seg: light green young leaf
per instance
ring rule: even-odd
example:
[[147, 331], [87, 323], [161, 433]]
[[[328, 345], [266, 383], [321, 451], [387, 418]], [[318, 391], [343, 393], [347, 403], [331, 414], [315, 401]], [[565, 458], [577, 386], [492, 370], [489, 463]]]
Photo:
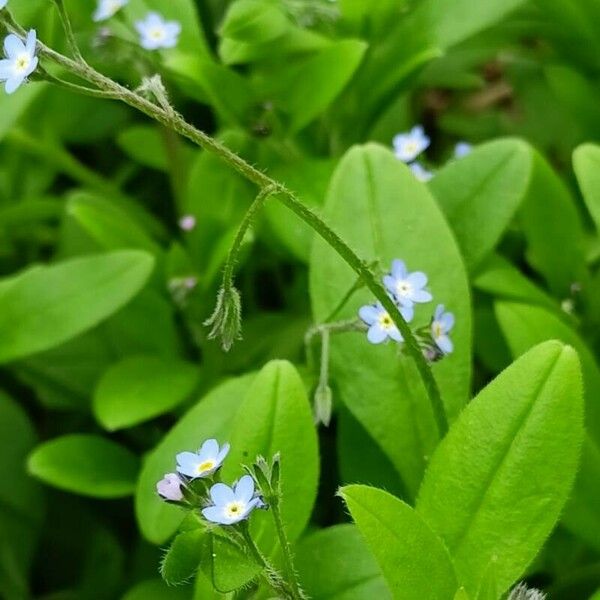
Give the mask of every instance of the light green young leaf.
[[554, 314], [540, 307], [508, 302], [497, 302], [495, 309], [498, 321], [514, 357], [518, 357], [535, 345], [550, 339], [555, 339], [572, 346], [578, 353], [582, 368], [584, 382], [587, 435], [583, 448], [581, 466], [569, 502], [566, 506], [562, 520], [566, 527], [594, 547], [600, 549], [600, 402], [600, 369], [591, 351], [577, 333]]
[[283, 35], [291, 24], [283, 11], [281, 6], [268, 0], [238, 0], [230, 5], [220, 29], [220, 35], [225, 38], [230, 38], [241, 42], [260, 43], [271, 41]]
[[168, 158], [166, 152], [164, 139], [161, 135], [160, 131], [157, 127], [146, 125], [136, 125], [127, 128], [120, 132], [116, 139], [117, 144], [127, 155], [135, 160], [142, 165], [162, 171], [168, 171]]
[[192, 593], [188, 587], [170, 587], [164, 582], [160, 578], [145, 580], [137, 584], [126, 592], [121, 600], [192, 600]]
[[310, 598], [329, 598], [337, 600], [371, 600], [375, 598], [382, 600], [391, 600], [392, 596], [376, 562], [356, 527], [348, 524], [342, 524], [317, 531], [302, 539], [295, 550], [295, 562], [303, 588]]
[[573, 164], [579, 185], [581, 189], [584, 201], [596, 227], [597, 232], [600, 233], [600, 146], [593, 144], [583, 144], [576, 149], [573, 155]]
[[504, 371], [468, 405], [435, 452], [424, 478], [417, 502], [417, 509], [427, 523], [443, 538], [454, 562], [459, 579], [471, 596], [477, 592], [491, 560], [495, 560], [498, 590], [506, 590], [522, 573], [535, 556], [556, 522], [566, 502], [576, 474], [583, 435], [583, 406], [580, 365], [574, 350], [557, 342], [547, 342], [529, 351]]
[[309, 56], [290, 63], [284, 71], [278, 72], [278, 77], [270, 80], [265, 91], [271, 96], [275, 105], [291, 116], [290, 128], [292, 132], [298, 131], [307, 125], [325, 110], [341, 92], [356, 71], [366, 50], [366, 44], [358, 40], [343, 40], [334, 43]]
[[118, 498], [130, 495], [134, 489], [139, 466], [138, 458], [127, 449], [113, 441], [95, 435], [83, 434], [70, 434], [49, 441], [37, 446], [29, 457], [27, 465], [31, 474], [49, 485], [77, 494], [98, 498]]
[[436, 173], [429, 185], [453, 230], [469, 271], [473, 272], [498, 243], [506, 230], [527, 190], [532, 167], [532, 153], [528, 145], [518, 140], [507, 139], [490, 142], [478, 147], [466, 157], [448, 163]]
[[413, 508], [386, 492], [375, 488], [359, 485], [351, 485], [341, 489], [340, 494], [345, 501], [360, 532], [377, 561], [382, 571], [395, 600], [446, 600], [453, 597], [458, 585], [450, 557], [441, 539], [436, 536], [421, 517]]
[[3, 93], [0, 97], [0, 140], [3, 138], [13, 125], [27, 110], [36, 98], [44, 91], [46, 84], [38, 83], [34, 85], [29, 85], [24, 87], [19, 94], [10, 96]]
[[176, 454], [183, 451], [196, 451], [206, 439], [215, 438], [221, 443], [228, 442], [233, 419], [247, 389], [255, 375], [246, 375], [225, 382], [210, 392], [185, 414], [146, 458], [137, 483], [135, 502], [136, 517], [143, 536], [154, 544], [162, 544], [176, 532], [185, 515], [180, 509], [161, 500], [156, 493], [156, 484], [166, 473], [173, 472], [176, 466]]
[[[325, 216], [335, 230], [367, 264], [376, 263], [381, 273], [388, 270], [393, 259], [403, 259], [411, 271], [423, 271], [429, 276], [429, 287], [434, 297], [433, 304], [417, 306], [413, 325], [419, 326], [428, 324], [437, 303], [442, 303], [456, 315], [456, 326], [452, 333], [456, 351], [433, 366], [433, 370], [441, 391], [450, 421], [454, 419], [466, 401], [469, 393], [471, 369], [471, 319], [467, 278], [459, 250], [437, 204], [424, 185], [418, 182], [410, 170], [389, 151], [376, 145], [352, 148], [342, 160], [331, 181], [325, 207]], [[371, 345], [362, 332], [332, 336], [331, 368], [340, 398], [387, 455], [401, 475], [410, 497], [415, 495], [427, 461], [439, 439], [430, 404], [413, 362], [399, 355], [397, 344]], [[311, 257], [310, 286], [314, 318], [317, 323], [329, 320], [342, 300], [356, 283], [356, 275], [332, 249], [320, 239], [316, 239]], [[335, 316], [334, 320], [357, 318], [359, 306], [375, 302], [369, 290], [361, 288]]]
[[0, 281], [0, 362], [6, 362], [54, 347], [93, 327], [125, 305], [141, 288], [149, 277], [153, 267], [153, 259], [149, 254], [139, 251], [119, 251], [100, 255], [74, 259], [50, 266], [34, 267], [11, 279]]
[[145, 355], [136, 355], [128, 357], [109, 368], [98, 383], [94, 396], [93, 405], [95, 415], [98, 421], [109, 431], [130, 427], [169, 411], [189, 397], [197, 384], [199, 372], [195, 365], [181, 360]]
[[[289, 537], [294, 540], [302, 533], [308, 521], [316, 498], [319, 468], [319, 457], [317, 439], [310, 405], [303, 382], [293, 365], [286, 361], [270, 361], [260, 372], [247, 391], [234, 421], [231, 437], [231, 450], [221, 476], [227, 484], [241, 475], [240, 464], [251, 464], [258, 454], [270, 460], [274, 454], [279, 452], [281, 456], [282, 517]], [[262, 520], [257, 524], [268, 532], [263, 535], [268, 538], [271, 531], [271, 518]]]

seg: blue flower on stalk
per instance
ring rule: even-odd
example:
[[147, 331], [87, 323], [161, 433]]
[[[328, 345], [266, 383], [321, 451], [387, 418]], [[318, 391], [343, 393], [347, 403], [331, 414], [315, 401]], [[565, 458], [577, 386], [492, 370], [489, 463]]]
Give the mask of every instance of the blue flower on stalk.
[[159, 14], [155, 12], [149, 12], [145, 19], [135, 22], [135, 27], [140, 35], [140, 45], [147, 50], [156, 50], [162, 48], [172, 48], [177, 45], [179, 36], [181, 32], [181, 24], [176, 21], [167, 21]]
[[92, 17], [93, 21], [98, 22], [104, 21], [109, 19], [117, 13], [122, 8], [127, 5], [129, 0], [99, 0], [95, 11]]
[[5, 82], [5, 90], [7, 94], [11, 94], [17, 90], [27, 78], [37, 67], [38, 63], [38, 59], [35, 55], [37, 38], [35, 30], [30, 30], [27, 36], [25, 43], [16, 35], [10, 33], [4, 40], [4, 50], [6, 58], [0, 61], [0, 81]]
[[410, 169], [415, 176], [417, 180], [425, 183], [429, 181], [434, 177], [434, 173], [425, 168], [420, 162], [414, 162], [408, 165]]
[[210, 494], [213, 504], [203, 509], [202, 514], [207, 520], [217, 524], [230, 525], [237, 523], [247, 518], [254, 509], [260, 507], [264, 506], [261, 498], [255, 495], [255, 489], [253, 477], [246, 475], [231, 487], [221, 483], [217, 483], [211, 487]]
[[453, 314], [445, 311], [444, 305], [439, 304], [436, 309], [431, 324], [431, 331], [432, 339], [440, 350], [445, 354], [453, 353], [453, 343], [448, 334], [453, 329], [455, 322], [455, 318]]
[[[369, 326], [367, 334], [367, 339], [373, 344], [379, 344], [389, 339], [399, 342], [403, 342], [403, 337], [387, 311], [379, 301], [376, 304], [363, 306], [359, 310], [359, 316], [364, 323]], [[410, 322], [414, 315], [413, 307], [402, 306], [399, 309], [405, 321]]]
[[391, 273], [382, 279], [387, 290], [399, 304], [405, 307], [412, 307], [416, 303], [424, 303], [429, 302], [433, 299], [431, 293], [425, 289], [428, 279], [425, 273], [418, 271], [410, 273], [407, 269], [405, 263], [401, 260], [395, 259], [392, 264]]
[[177, 462], [177, 472], [190, 478], [203, 478], [211, 475], [220, 468], [229, 451], [230, 447], [228, 443], [224, 444], [221, 448], [216, 439], [209, 439], [203, 443], [201, 447], [197, 453], [191, 452], [184, 452], [177, 454], [176, 458]]
[[471, 144], [466, 142], [462, 141], [456, 144], [454, 151], [454, 157], [458, 159], [466, 156], [471, 153], [473, 148]]
[[430, 138], [424, 132], [422, 125], [416, 125], [410, 132], [398, 134], [393, 138], [393, 144], [396, 157], [406, 163], [410, 163], [430, 145]]

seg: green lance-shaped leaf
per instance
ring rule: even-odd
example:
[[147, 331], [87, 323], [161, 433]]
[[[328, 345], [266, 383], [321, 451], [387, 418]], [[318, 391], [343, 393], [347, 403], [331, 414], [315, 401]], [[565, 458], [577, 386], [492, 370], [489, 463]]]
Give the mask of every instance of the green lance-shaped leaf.
[[532, 153], [528, 145], [518, 140], [507, 139], [490, 142], [479, 147], [461, 160], [451, 161], [438, 171], [429, 186], [452, 227], [468, 268], [471, 273], [494, 248], [506, 230], [527, 190], [532, 168]]
[[575, 477], [583, 434], [583, 412], [581, 374], [578, 358], [574, 350], [557, 342], [547, 342], [532, 349], [504, 371], [467, 406], [433, 456], [417, 500], [417, 510], [436, 533], [442, 537], [452, 557], [460, 581], [472, 597], [476, 594], [491, 560], [495, 561], [498, 591], [506, 590], [525, 570], [554, 526], [566, 502]]
[[[303, 382], [293, 365], [285, 361], [271, 361], [262, 369], [246, 392], [232, 427], [231, 450], [222, 473], [223, 480], [228, 484], [240, 477], [240, 464], [250, 464], [258, 454], [269, 459], [277, 453], [281, 454], [281, 486], [282, 492], [281, 513], [290, 540], [296, 539], [304, 529], [310, 516], [316, 496], [319, 470], [319, 457], [317, 439], [310, 404]], [[270, 518], [255, 519], [265, 539], [273, 536], [271, 515], [261, 515]]]
[[118, 251], [105, 254], [70, 260], [50, 266], [34, 267], [15, 277], [0, 281], [0, 363], [6, 362], [54, 347], [93, 327], [125, 305], [142, 287], [150, 275], [154, 262], [149, 254], [139, 251]]
[[139, 465], [137, 457], [127, 449], [115, 442], [99, 436], [86, 434], [70, 434], [44, 443], [35, 448], [28, 460], [28, 469], [31, 474], [49, 485], [74, 493], [97, 498], [117, 498], [127, 496], [133, 492]]
[[453, 597], [458, 585], [450, 557], [440, 538], [436, 536], [419, 514], [411, 507], [388, 493], [378, 489], [361, 485], [351, 485], [341, 489], [340, 494], [344, 499], [357, 526], [371, 551], [377, 560], [395, 600], [421, 600], [425, 598], [433, 600], [446, 600]]
[[[425, 271], [435, 302], [416, 306], [413, 326], [427, 325], [438, 301], [456, 315], [456, 325], [452, 333], [456, 351], [432, 367], [451, 422], [468, 398], [471, 370], [471, 319], [467, 276], [456, 242], [436, 202], [427, 189], [391, 152], [379, 146], [371, 144], [352, 148], [341, 161], [331, 181], [324, 210], [326, 219], [366, 263], [377, 263], [382, 272], [389, 270], [393, 259], [403, 259], [411, 271]], [[371, 345], [362, 332], [332, 336], [331, 349], [332, 374], [340, 398], [387, 455], [401, 476], [410, 497], [415, 495], [427, 461], [439, 439], [430, 404], [413, 362], [400, 356], [396, 344]], [[310, 267], [310, 288], [315, 322], [327, 321], [356, 282], [356, 275], [332, 249], [320, 240], [315, 240]], [[334, 319], [356, 319], [359, 308], [375, 300], [366, 288], [360, 288]]]
[[124, 359], [108, 369], [99, 381], [94, 394], [94, 412], [99, 422], [107, 429], [111, 431], [135, 425], [167, 412], [185, 400], [194, 389], [198, 380], [199, 371], [193, 364], [177, 359], [146, 355], [135, 355]]
[[562, 517], [563, 525], [596, 549], [600, 548], [600, 370], [593, 354], [580, 336], [555, 313], [548, 311], [541, 307], [509, 302], [496, 302], [495, 310], [498, 321], [512, 354], [516, 358], [537, 344], [550, 339], [556, 339], [572, 346], [578, 353], [583, 373], [587, 435], [583, 448], [581, 466], [569, 501]]
[[239, 0], [230, 5], [220, 29], [221, 37], [230, 38], [241, 42], [258, 43], [263, 43], [274, 40], [284, 34], [291, 24], [282, 8], [276, 3], [265, 0]]
[[176, 454], [183, 451], [196, 451], [206, 439], [214, 438], [223, 443], [229, 439], [232, 422], [254, 375], [247, 375], [226, 381], [212, 390], [185, 414], [146, 458], [138, 480], [135, 496], [135, 510], [138, 523], [144, 537], [155, 544], [162, 544], [176, 532], [184, 517], [184, 512], [177, 507], [166, 503], [160, 499], [156, 492], [156, 484], [166, 473], [173, 472], [176, 466]]

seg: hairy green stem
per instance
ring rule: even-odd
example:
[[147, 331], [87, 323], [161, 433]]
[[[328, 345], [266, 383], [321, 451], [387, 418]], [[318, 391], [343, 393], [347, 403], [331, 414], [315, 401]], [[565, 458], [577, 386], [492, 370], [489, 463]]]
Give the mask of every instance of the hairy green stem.
[[240, 225], [237, 231], [233, 242], [228, 254], [223, 272], [223, 287], [230, 288], [233, 286], [233, 278], [238, 255], [245, 236], [253, 221], [256, 215], [260, 210], [268, 197], [278, 190], [278, 186], [274, 185], [269, 185], [262, 188], [246, 212]]
[[[247, 162], [218, 141], [186, 122], [176, 111], [166, 110], [96, 71], [82, 61], [73, 60], [53, 50], [40, 42], [38, 46], [42, 56], [62, 66], [75, 75], [104, 91], [113, 93], [122, 101], [180, 134], [196, 144], [220, 157], [239, 173], [262, 189], [268, 187], [276, 187], [279, 193], [277, 195], [281, 202], [320, 235], [356, 273], [387, 311], [403, 336], [408, 354], [415, 362], [429, 397], [441, 437], [447, 432], [448, 424], [445, 409], [434, 377], [410, 328], [393, 301], [368, 267], [357, 255], [324, 221], [283, 186]], [[9, 26], [12, 24], [5, 19]]]
[[270, 507], [273, 517], [282, 552], [284, 567], [284, 571], [291, 588], [294, 600], [303, 600], [306, 598], [299, 584], [297, 573], [294, 566], [292, 550], [282, 521], [278, 497], [276, 501]]
[[63, 0], [54, 0], [62, 22], [70, 49], [76, 59], [83, 63], [85, 62], [78, 46], [68, 13], [65, 8]]
[[240, 529], [244, 540], [253, 557], [263, 568], [263, 576], [269, 585], [276, 591], [280, 593], [286, 598], [290, 600], [296, 600], [297, 597], [293, 595], [291, 584], [285, 581], [284, 579], [265, 557], [260, 550], [252, 538], [247, 521], [240, 523]]

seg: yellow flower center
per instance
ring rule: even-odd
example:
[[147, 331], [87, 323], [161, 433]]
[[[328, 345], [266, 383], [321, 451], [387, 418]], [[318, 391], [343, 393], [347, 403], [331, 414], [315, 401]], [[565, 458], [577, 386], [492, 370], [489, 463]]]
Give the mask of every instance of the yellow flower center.
[[215, 466], [215, 461], [213, 460], [206, 460], [198, 465], [196, 470], [198, 474], [202, 474], [212, 470]]
[[412, 286], [409, 282], [405, 281], [400, 281], [397, 285], [397, 291], [398, 295], [402, 296], [406, 296], [412, 293]]
[[413, 141], [408, 141], [410, 142], [406, 142], [405, 149], [406, 153], [413, 154], [417, 152], [418, 151], [418, 147], [417, 143]]
[[30, 62], [30, 58], [28, 54], [22, 54], [17, 57], [17, 58], [15, 62], [15, 67], [17, 71], [26, 71], [29, 66]]
[[156, 27], [156, 28], [151, 29], [149, 34], [152, 39], [156, 40], [160, 40], [164, 38], [164, 30], [161, 28]]
[[233, 501], [225, 506], [224, 511], [225, 515], [229, 518], [234, 518], [239, 516], [243, 513], [245, 506], [243, 502], [237, 501]]
[[440, 338], [443, 334], [443, 329], [441, 323], [440, 323], [436, 321], [436, 322], [433, 323], [432, 328], [433, 334], [435, 338]]
[[379, 324], [382, 329], [388, 329], [393, 328], [394, 324], [391, 318], [387, 312], [382, 314], [381, 314], [379, 318]]

